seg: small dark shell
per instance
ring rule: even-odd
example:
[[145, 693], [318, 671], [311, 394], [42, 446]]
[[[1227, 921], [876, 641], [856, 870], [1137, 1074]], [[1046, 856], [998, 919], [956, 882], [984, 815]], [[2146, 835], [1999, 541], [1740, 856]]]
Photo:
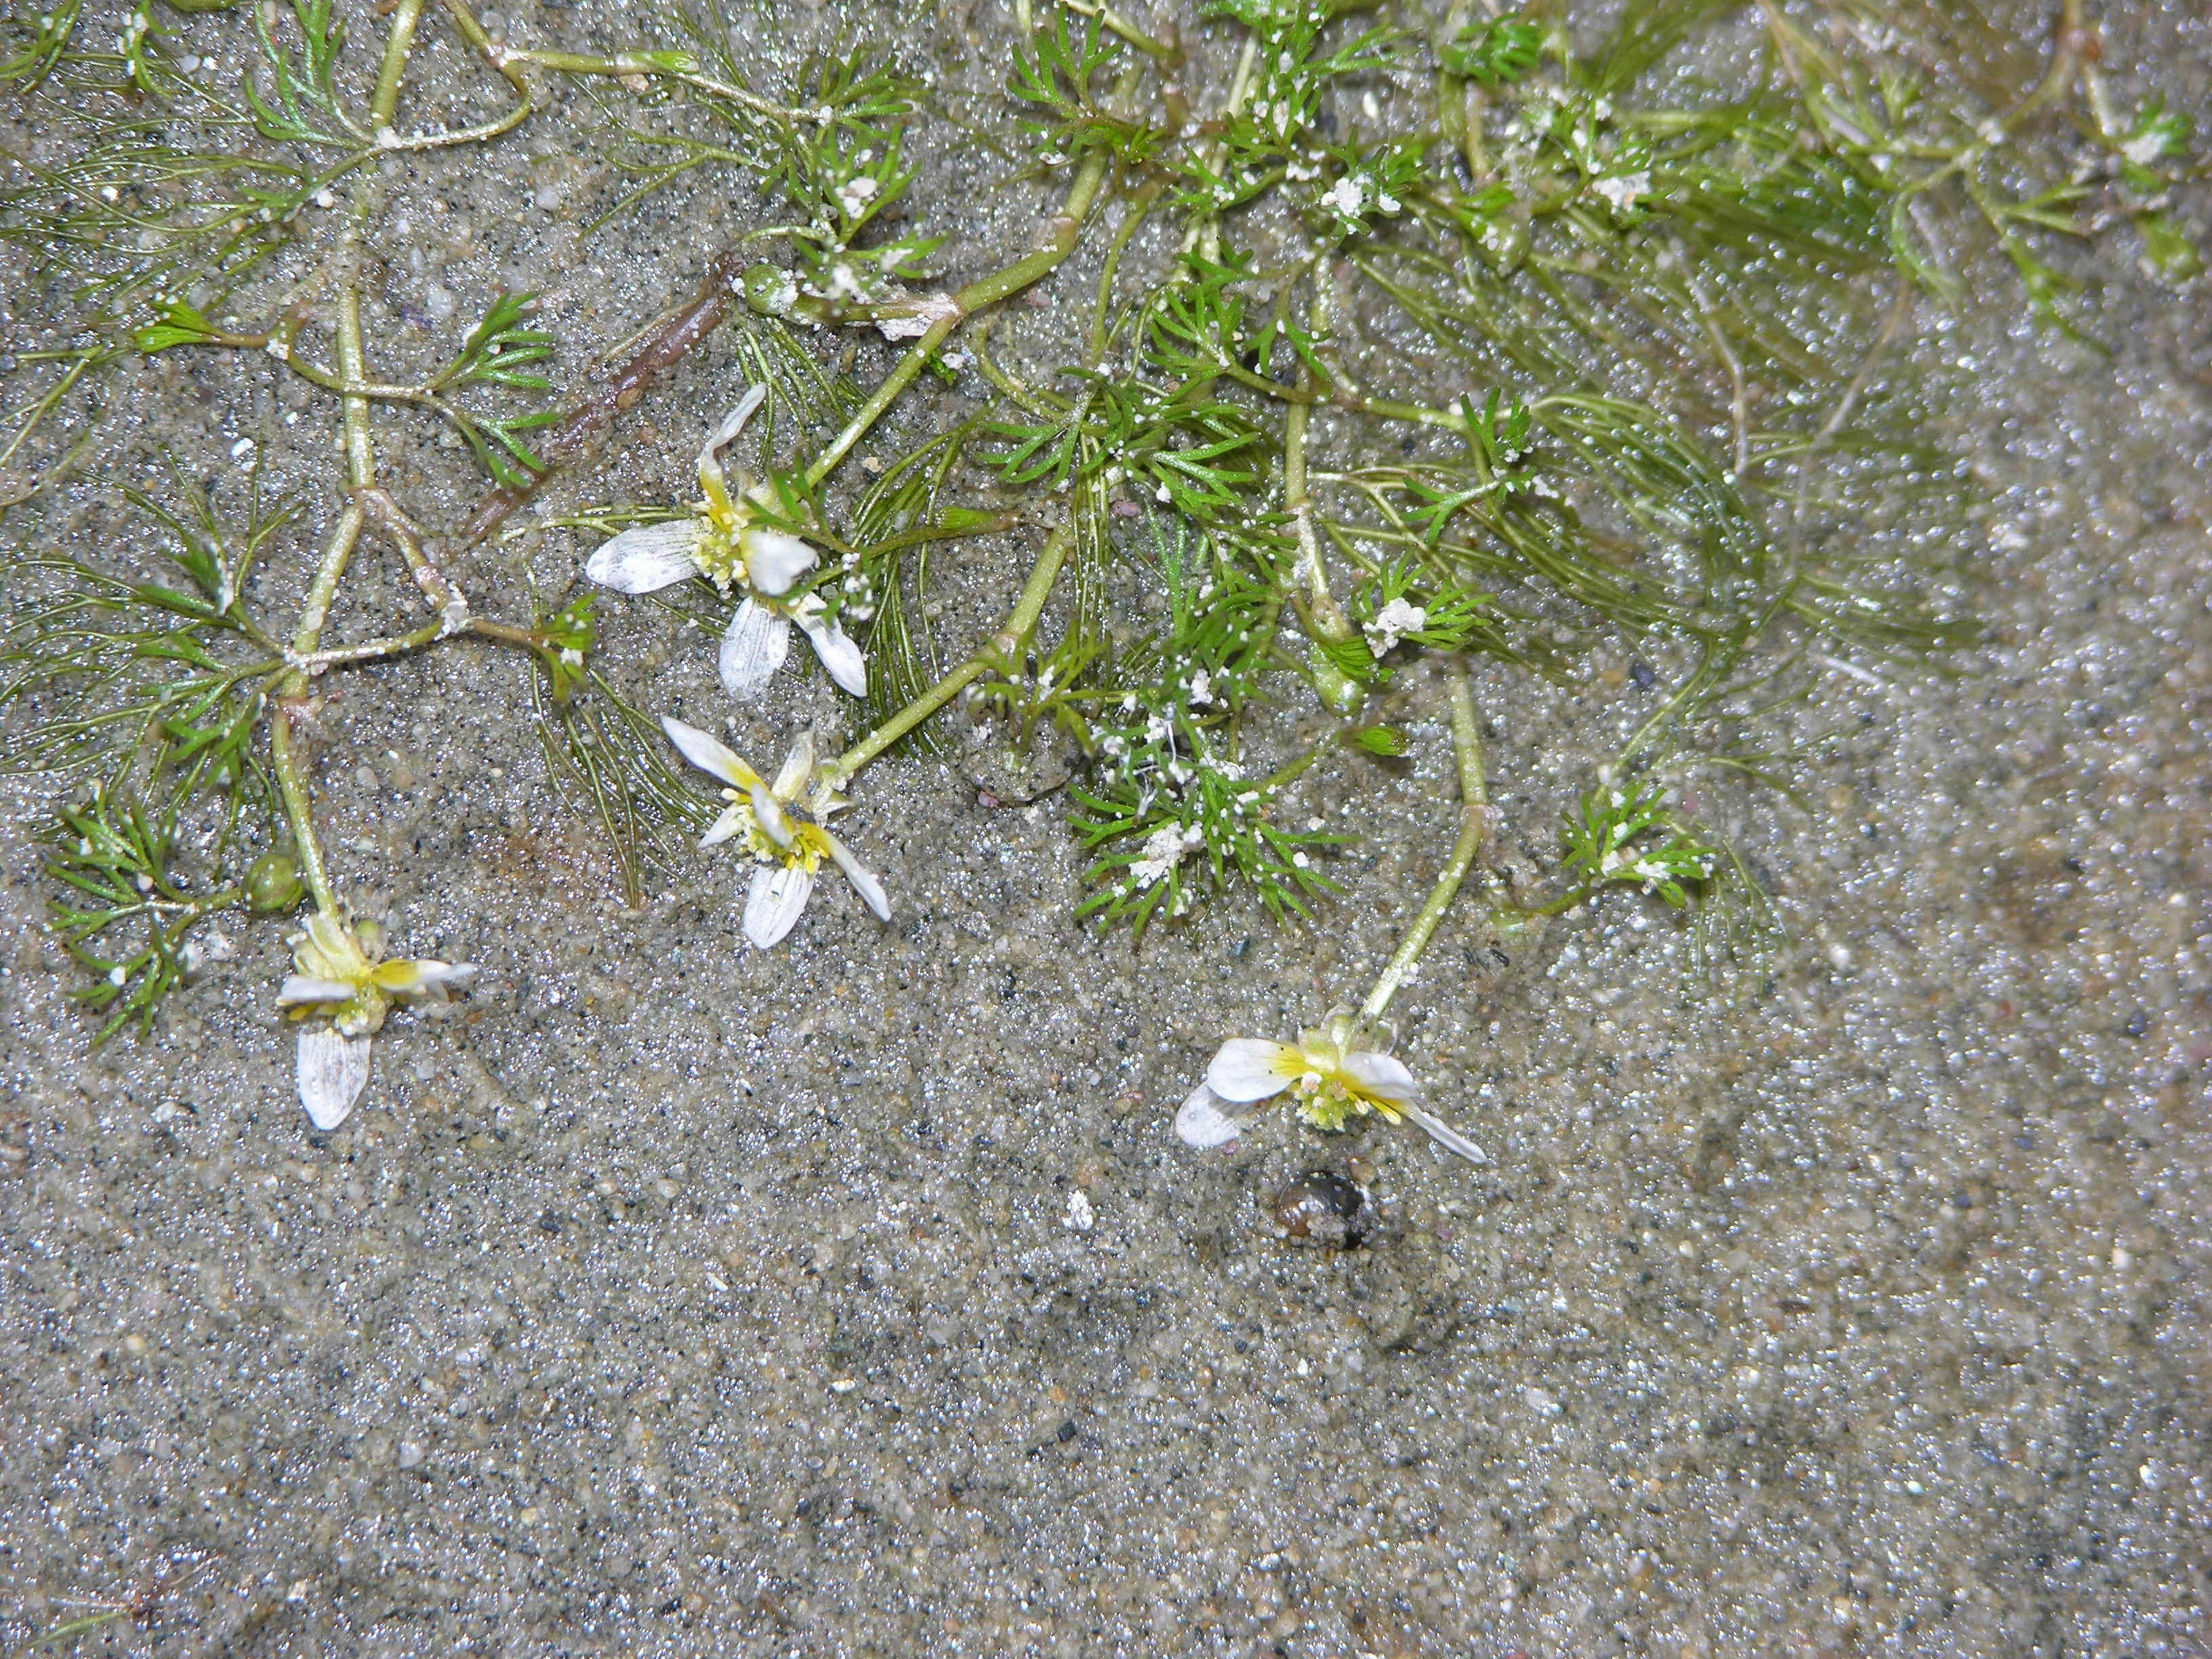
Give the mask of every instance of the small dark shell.
[[1349, 1249], [1358, 1244], [1373, 1223], [1374, 1212], [1366, 1188], [1334, 1171], [1312, 1170], [1274, 1194], [1267, 1205], [1277, 1234], [1282, 1238], [1336, 1249]]

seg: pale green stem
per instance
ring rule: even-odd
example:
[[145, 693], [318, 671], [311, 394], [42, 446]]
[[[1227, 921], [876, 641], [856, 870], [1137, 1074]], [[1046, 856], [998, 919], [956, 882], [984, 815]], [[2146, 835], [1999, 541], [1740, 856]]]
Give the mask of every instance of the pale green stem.
[[1182, 61], [1181, 47], [1157, 39], [1144, 33], [1109, 6], [1085, 4], [1080, 0], [1061, 0], [1068, 9], [1081, 16], [1097, 19], [1106, 29], [1146, 54], [1170, 64]]
[[1327, 643], [1340, 643], [1352, 637], [1352, 624], [1330, 591], [1324, 559], [1313, 524], [1306, 461], [1306, 435], [1310, 408], [1305, 404], [1292, 403], [1286, 410], [1285, 442], [1285, 511], [1294, 525], [1309, 587], [1311, 619], [1317, 635]]
[[379, 133], [392, 127], [406, 67], [424, 0], [400, 0], [393, 15], [371, 104], [371, 131]]
[[1089, 356], [1094, 368], [1105, 354], [1113, 285], [1121, 257], [1165, 185], [1164, 178], [1148, 181], [1131, 200], [1123, 220], [1108, 249], [1097, 283]]
[[298, 853], [303, 878], [319, 913], [334, 915], [338, 909], [313, 826], [312, 808], [302, 773], [292, 746], [290, 704], [281, 698], [276, 704], [270, 726], [272, 764]]
[[466, 597], [454, 587], [423, 546], [418, 532], [388, 494], [380, 488], [370, 488], [358, 496], [367, 514], [398, 544], [410, 574], [429, 609], [441, 612], [444, 626], [454, 632], [470, 618]]
[[555, 647], [547, 637], [529, 630], [468, 615], [464, 608], [459, 614], [445, 616], [404, 634], [385, 636], [347, 647], [334, 647], [295, 659], [293, 665], [311, 676], [405, 654], [458, 637], [476, 637], [549, 655]]
[[[956, 696], [962, 690], [993, 665], [994, 658], [979, 653], [967, 659], [828, 767], [822, 775], [831, 787], [839, 787]], [[1051, 532], [1004, 627], [989, 641], [993, 653], [1001, 659], [1017, 651], [1039, 620], [1048, 597], [1073, 544], [1073, 526], [1066, 524]]]
[[940, 313], [806, 472], [805, 480], [810, 488], [818, 485], [871, 429], [896, 398], [915, 380], [927, 362], [965, 315], [955, 304]]
[[[1243, 44], [1225, 112], [1231, 118], [1241, 113], [1249, 91], [1259, 44], [1257, 32], [1248, 29]], [[1188, 231], [1182, 246], [1187, 252], [1194, 246], [1209, 262], [1218, 261], [1220, 233], [1218, 213], [1210, 210]], [[1209, 149], [1205, 165], [1208, 172], [1218, 175], [1227, 152], [1226, 141], [1218, 141]]]
[[1020, 261], [943, 298], [936, 319], [805, 474], [808, 487], [818, 486], [871, 428], [897, 396], [910, 384], [952, 331], [973, 313], [1016, 294], [1054, 270], [1066, 258], [1108, 174], [1111, 157], [1099, 150], [1087, 157], [1073, 181], [1062, 209], [1049, 223], [1038, 249]]
[[1468, 430], [1465, 420], [1456, 413], [1421, 405], [1370, 397], [1347, 389], [1338, 392], [1330, 400], [1338, 406], [1382, 418], [1431, 427], [1464, 435]]
[[529, 64], [570, 75], [617, 77], [652, 76], [679, 82], [791, 126], [824, 119], [823, 112], [787, 107], [736, 86], [698, 72], [694, 60], [684, 54], [626, 53], [607, 58], [544, 49], [531, 49], [494, 46], [491, 61], [503, 71], [514, 65]]
[[[349, 486], [355, 492], [373, 488], [375, 481], [374, 453], [369, 428], [369, 401], [366, 397], [349, 391], [343, 397], [343, 441]], [[339, 376], [350, 387], [367, 384], [359, 292], [356, 283], [349, 278], [339, 294], [337, 353]]]
[[[313, 581], [294, 636], [292, 649], [295, 659], [312, 657], [366, 520], [362, 495], [375, 487], [375, 466], [367, 398], [349, 391], [343, 398], [342, 442], [350, 499], [343, 512]], [[271, 761], [306, 882], [319, 912], [334, 915], [337, 908], [314, 830], [311, 802], [290, 735], [291, 708], [306, 690], [307, 674], [296, 665], [280, 687], [271, 726]], [[387, 41], [372, 103], [373, 126], [381, 130], [392, 123], [422, 0], [402, 0]], [[349, 270], [339, 291], [336, 355], [339, 378], [349, 387], [368, 382], [356, 273]], [[362, 190], [346, 234], [349, 265], [361, 221], [370, 209], [372, 186]]]
[[313, 581], [293, 641], [293, 652], [302, 656], [314, 653], [341, 579], [358, 541], [364, 522], [364, 513], [357, 501], [349, 503], [341, 514]]
[[1451, 720], [1462, 806], [1462, 825], [1452, 854], [1431, 894], [1361, 1008], [1358, 1024], [1366, 1027], [1379, 1019], [1429, 944], [1447, 910], [1477, 860], [1487, 837], [1488, 813], [1480, 741], [1472, 695], [1463, 668], [1455, 668], [1451, 689]]

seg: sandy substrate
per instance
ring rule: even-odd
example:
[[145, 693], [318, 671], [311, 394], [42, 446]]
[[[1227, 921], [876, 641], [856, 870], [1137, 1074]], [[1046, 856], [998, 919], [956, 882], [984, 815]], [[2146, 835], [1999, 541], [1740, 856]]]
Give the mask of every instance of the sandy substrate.
[[[1082, 865], [1057, 801], [1012, 804], [1054, 769], [956, 721], [944, 757], [878, 766], [841, 824], [895, 896], [888, 929], [832, 880], [778, 953], [742, 948], [731, 861], [702, 856], [625, 910], [592, 826], [558, 803], [529, 732], [524, 668], [469, 647], [347, 684], [317, 767], [340, 880], [414, 952], [482, 963], [469, 1003], [388, 1027], [364, 1107], [328, 1137], [301, 1115], [274, 1000], [283, 930], [253, 924], [144, 1041], [92, 1051], [41, 915], [21, 785], [9, 797], [0, 1034], [0, 1650], [86, 1610], [197, 1573], [80, 1650], [281, 1654], [2203, 1654], [2212, 1639], [2212, 1144], [2207, 895], [2212, 892], [2212, 310], [2119, 277], [2098, 319], [2109, 359], [2027, 325], [2005, 276], [1984, 265], [1990, 302], [1939, 337], [1960, 388], [1950, 430], [1987, 502], [1962, 562], [1990, 637], [1938, 672], [1832, 680], [1809, 807], [1718, 798], [1791, 930], [1766, 985], [1691, 995], [1680, 921], [1627, 896], [1511, 941], [1455, 913], [1401, 1004], [1401, 1052], [1495, 1163], [1474, 1173], [1402, 1131], [1328, 1139], [1267, 1114], [1231, 1153], [1190, 1153], [1169, 1119], [1224, 1036], [1288, 1034], [1364, 989], [1451, 843], [1455, 795], [1440, 679], [1417, 672], [1397, 692], [1413, 763], [1332, 763], [1302, 799], [1367, 828], [1319, 928], [1287, 935], [1240, 899], [1132, 945], [1069, 921]], [[527, 284], [576, 340], [616, 340], [689, 288], [704, 251], [762, 210], [697, 192], [579, 246], [605, 182], [586, 154], [526, 138], [467, 178], [386, 180], [410, 227], [371, 283], [372, 336], [404, 362], [450, 346], [435, 294]], [[173, 444], [214, 477], [240, 435], [265, 438], [269, 468], [327, 523], [328, 411], [263, 367], [167, 356], [118, 401], [118, 473]], [[1507, 866], [1548, 867], [1559, 809], [1656, 695], [1596, 664], [1576, 691], [1478, 671]], [[736, 384], [719, 343], [654, 396], [588, 493], [661, 500]], [[609, 655], [647, 706], [722, 721], [708, 653], [655, 611], [611, 606]], [[1267, 1200], [1302, 1170], [1370, 1166], [1375, 1230], [1342, 1254], [1279, 1242]], [[926, 147], [921, 205], [1016, 242], [1042, 192], [975, 201], [1000, 161]], [[572, 579], [580, 544], [556, 533], [461, 559], [455, 574], [512, 614]], [[2212, 85], [2212, 28], [2182, 9], [2115, 27], [2114, 61], [2152, 61], [2169, 89]], [[379, 425], [394, 485], [432, 523], [465, 509], [466, 462], [397, 419]], [[951, 560], [939, 637], [964, 641], [1001, 606], [1021, 535]], [[765, 766], [805, 718], [847, 719], [811, 667], [732, 735]], [[46, 540], [125, 535], [112, 493], [79, 484], [39, 521]], [[939, 19], [949, 86], [994, 52], [1003, 18]], [[340, 623], [366, 632], [400, 602], [386, 570]], [[588, 17], [526, 5], [507, 26], [588, 39]], [[1076, 262], [1053, 302], [1085, 303], [1092, 266]], [[933, 391], [908, 430], [971, 404]]]

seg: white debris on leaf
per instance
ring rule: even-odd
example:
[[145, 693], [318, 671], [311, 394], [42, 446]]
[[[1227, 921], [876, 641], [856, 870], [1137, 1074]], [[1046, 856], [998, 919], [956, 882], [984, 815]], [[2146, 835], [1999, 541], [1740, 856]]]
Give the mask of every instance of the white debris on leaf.
[[848, 179], [836, 191], [836, 198], [846, 217], [856, 219], [861, 216], [880, 191], [878, 181], [872, 176], [860, 175]]
[[2167, 154], [2171, 136], [2169, 130], [2162, 125], [2154, 125], [2121, 146], [2121, 152], [2126, 159], [2137, 166], [2148, 167]]
[[1198, 828], [1170, 824], [1154, 831], [1146, 842], [1143, 856], [1130, 866], [1130, 874], [1139, 889], [1148, 888], [1165, 878], [1181, 861], [1188, 851], [1203, 842], [1203, 831]]
[[1422, 630], [1427, 621], [1426, 611], [1401, 597], [1391, 599], [1378, 611], [1373, 619], [1363, 626], [1374, 655], [1379, 659], [1389, 653], [1404, 636]]
[[1368, 206], [1365, 185], [1358, 179], [1347, 175], [1338, 179], [1321, 198], [1322, 204], [1345, 221], [1358, 221]]
[[947, 295], [933, 295], [921, 301], [918, 309], [909, 313], [882, 318], [876, 325], [885, 340], [895, 341], [920, 337], [942, 324], [959, 321], [963, 313], [957, 302]]
[[1616, 213], [1625, 213], [1650, 191], [1650, 176], [1648, 169], [1629, 174], [1600, 178], [1595, 180], [1592, 186]]

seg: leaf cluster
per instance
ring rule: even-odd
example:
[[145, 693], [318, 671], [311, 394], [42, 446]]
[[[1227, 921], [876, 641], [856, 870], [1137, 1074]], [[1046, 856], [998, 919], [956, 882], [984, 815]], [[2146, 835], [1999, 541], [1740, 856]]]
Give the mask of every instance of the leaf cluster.
[[1253, 80], [1244, 105], [1226, 113], [1215, 142], [1206, 152], [1181, 157], [1176, 168], [1186, 182], [1179, 203], [1188, 209], [1222, 212], [1250, 201], [1291, 177], [1317, 180], [1326, 171], [1358, 161], [1359, 151], [1333, 144], [1320, 127], [1331, 83], [1390, 67], [1381, 48], [1389, 37], [1382, 29], [1368, 30], [1348, 42], [1329, 45], [1325, 39], [1332, 14], [1328, 10], [1243, 3], [1208, 6], [1207, 15], [1235, 15], [1256, 36]]
[[[459, 353], [429, 380], [428, 389], [435, 395], [475, 386], [491, 386], [544, 394], [551, 392], [551, 382], [535, 368], [551, 356], [556, 344], [553, 336], [530, 325], [535, 295], [500, 293], [465, 339]], [[561, 417], [559, 409], [544, 402], [516, 413], [488, 414], [445, 404], [454, 424], [477, 459], [497, 483], [512, 487], [526, 486], [547, 469], [545, 464], [532, 450], [522, 434], [554, 423]]]
[[1127, 653], [1108, 671], [1086, 732], [1103, 763], [1092, 782], [1070, 791], [1079, 807], [1071, 822], [1084, 846], [1100, 854], [1085, 876], [1097, 889], [1078, 908], [1078, 915], [1129, 924], [1139, 935], [1153, 919], [1184, 915], [1202, 896], [1240, 883], [1252, 888], [1272, 914], [1306, 913], [1309, 900], [1331, 885], [1312, 863], [1311, 853], [1340, 838], [1284, 828], [1271, 821], [1277, 781], [1248, 779], [1237, 757], [1239, 720], [1272, 657], [1277, 592], [1270, 574], [1250, 568], [1237, 553], [1165, 514], [1152, 520], [1149, 563], [1170, 603], [1169, 623], [1157, 638]]
[[1539, 26], [1523, 18], [1495, 18], [1473, 21], [1438, 48], [1438, 58], [1445, 71], [1493, 88], [1524, 79], [1539, 64], [1543, 46], [1544, 33]]
[[113, 803], [97, 789], [87, 802], [62, 807], [47, 840], [45, 872], [60, 890], [50, 906], [50, 924], [70, 952], [93, 976], [70, 992], [71, 999], [105, 1018], [94, 1040], [101, 1042], [128, 1024], [149, 1029], [160, 1002], [181, 982], [190, 967], [184, 933], [210, 912], [235, 901], [237, 893], [194, 896], [180, 887], [171, 874], [171, 835], [134, 801]]
[[274, 843], [276, 799], [266, 750], [267, 696], [283, 660], [246, 608], [245, 586], [262, 550], [297, 510], [286, 503], [264, 511], [257, 498], [240, 525], [225, 524], [203, 491], [179, 477], [172, 504], [127, 489], [125, 497], [166, 535], [165, 559], [181, 580], [125, 580], [72, 560], [44, 557], [19, 563], [14, 623], [0, 644], [0, 707], [20, 722], [0, 756], [7, 769], [90, 774], [88, 799], [63, 808], [45, 836], [46, 872], [61, 888], [51, 919], [69, 949], [96, 977], [75, 995], [107, 1017], [101, 1039], [134, 1019], [143, 1025], [190, 967], [185, 937], [200, 921], [250, 897], [246, 867], [257, 848]]
[[277, 40], [273, 27], [275, 8], [255, 8], [252, 15], [269, 89], [264, 94], [251, 75], [241, 78], [240, 91], [252, 112], [255, 129], [263, 137], [285, 143], [330, 149], [353, 149], [373, 139], [352, 120], [337, 92], [335, 78], [345, 41], [345, 26], [330, 0], [290, 0], [289, 11], [300, 44], [296, 62], [292, 47]]
[[1071, 34], [1066, 14], [1061, 13], [1052, 26], [1032, 35], [1029, 50], [1017, 46], [1007, 91], [1015, 100], [1042, 109], [1044, 117], [1021, 121], [1019, 129], [1036, 142], [1047, 164], [1056, 164], [1101, 149], [1125, 165], [1144, 165], [1158, 153], [1164, 137], [1158, 130], [1112, 110], [1099, 79], [1118, 65], [1126, 51], [1118, 42], [1104, 36], [1097, 16], [1090, 17], [1079, 39]]
[[54, 71], [67, 51], [82, 9], [82, 0], [62, 0], [14, 15], [0, 25], [0, 81], [24, 92], [35, 91]]
[[1690, 904], [1690, 889], [1711, 880], [1720, 855], [1718, 850], [1671, 816], [1659, 792], [1641, 781], [1627, 787], [1603, 787], [1588, 793], [1564, 817], [1563, 839], [1566, 866], [1580, 878], [1576, 901], [1601, 887], [1613, 884], [1636, 885], [1679, 910]]

